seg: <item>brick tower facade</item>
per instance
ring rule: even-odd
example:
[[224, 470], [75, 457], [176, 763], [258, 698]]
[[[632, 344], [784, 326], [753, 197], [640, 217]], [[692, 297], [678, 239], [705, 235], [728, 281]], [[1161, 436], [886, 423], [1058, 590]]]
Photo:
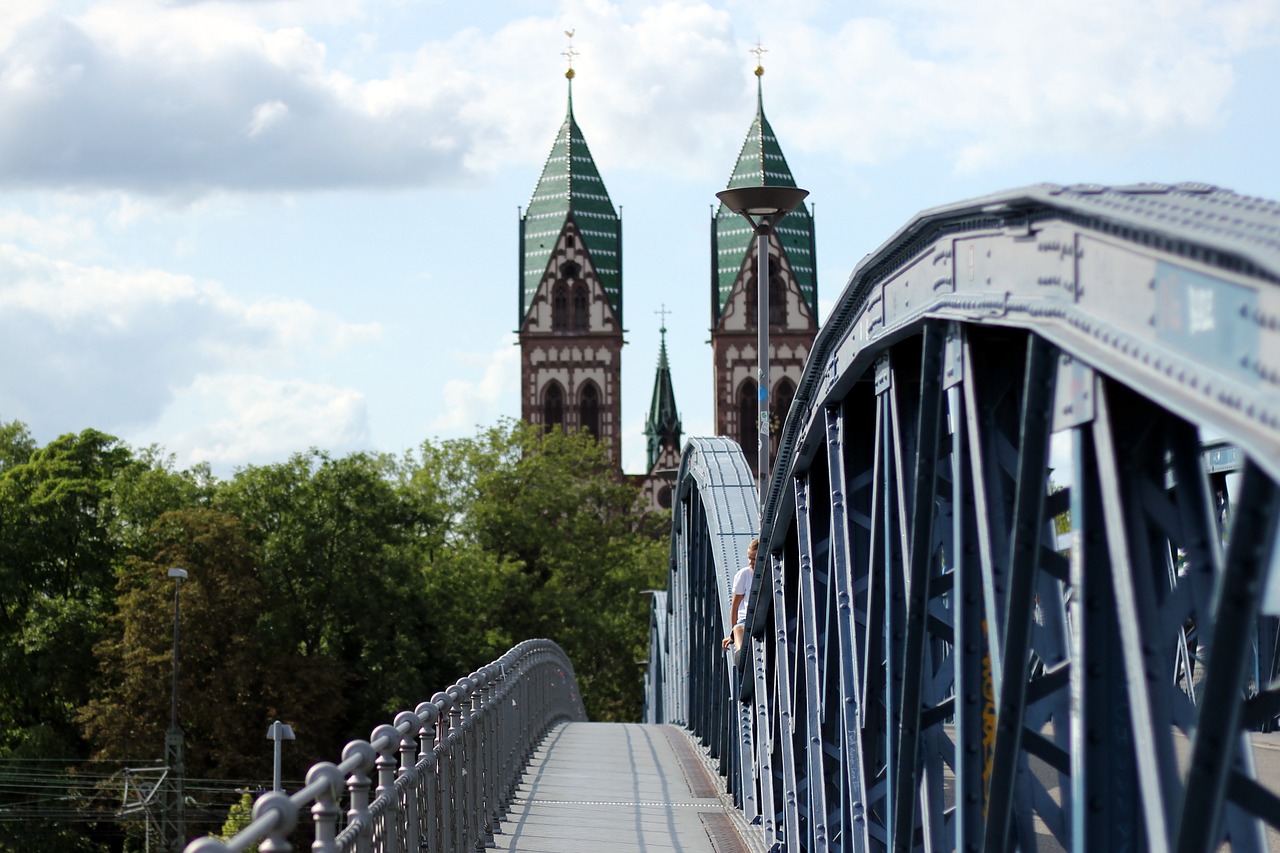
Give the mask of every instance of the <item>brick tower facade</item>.
[[621, 223], [573, 114], [572, 72], [570, 68], [568, 110], [528, 206], [520, 221], [519, 343], [521, 348], [522, 418], [531, 423], [574, 429], [585, 428], [606, 445], [613, 460], [621, 468], [621, 448], [622, 252]]

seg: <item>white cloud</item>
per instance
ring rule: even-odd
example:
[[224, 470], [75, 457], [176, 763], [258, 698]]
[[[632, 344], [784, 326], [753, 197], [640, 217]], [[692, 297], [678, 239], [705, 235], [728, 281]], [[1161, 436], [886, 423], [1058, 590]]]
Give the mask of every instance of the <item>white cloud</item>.
[[1241, 52], [1276, 40], [1280, 13], [1274, 3], [1197, 0], [1083, 0], [1064, 15], [1060, 6], [993, 0], [958, 5], [940, 0], [905, 1], [885, 16], [852, 18], [827, 36], [802, 23], [783, 24], [775, 54], [807, 56], [804, 63], [788, 62], [779, 69], [777, 90], [806, 93], [787, 107], [787, 137], [810, 150], [840, 150], [851, 161], [864, 164], [940, 152], [963, 171], [983, 170], [1028, 155], [1129, 151], [1159, 136], [1203, 133], [1221, 123], [1223, 106], [1235, 81], [1231, 63]]
[[456, 378], [445, 381], [441, 394], [442, 409], [431, 422], [430, 428], [440, 432], [470, 431], [477, 426], [491, 422], [504, 412], [509, 410], [507, 397], [512, 396], [517, 387], [520, 373], [520, 352], [513, 337], [507, 337], [497, 349], [484, 355], [454, 354], [448, 363], [479, 368], [480, 380]]
[[289, 107], [279, 99], [257, 105], [254, 109], [252, 117], [249, 124], [248, 133], [250, 137], [256, 137], [266, 130], [284, 119], [289, 113]]
[[79, 252], [85, 247], [96, 242], [97, 230], [93, 222], [67, 211], [63, 211], [47, 216], [37, 216], [13, 209], [0, 211], [0, 241], [16, 243], [46, 254], [56, 254], [63, 257], [72, 252]]
[[25, 420], [37, 435], [47, 436], [92, 425], [113, 432], [127, 431], [156, 421], [179, 393], [201, 377], [215, 377], [230, 371], [289, 371], [379, 335], [379, 327], [346, 323], [295, 300], [261, 300], [249, 302], [231, 296], [219, 285], [156, 269], [123, 270], [56, 260], [11, 244], [0, 244], [0, 360], [11, 367], [0, 380], [0, 416]]
[[[1279, 11], [1273, 0], [1079, 0], [1066, 15], [1059, 6], [999, 0], [908, 0], [869, 8], [818, 2], [785, 7], [736, 1], [564, 2], [555, 15], [512, 16], [500, 26], [470, 27], [423, 41], [410, 53], [370, 57], [370, 45], [379, 43], [377, 6], [357, 0], [258, 3], [100, 0], [75, 16], [48, 2], [0, 28], [0, 137], [0, 185], [122, 189], [154, 194], [447, 184], [474, 179], [510, 162], [535, 163], [544, 157], [564, 98], [562, 31], [576, 27], [576, 112], [603, 168], [629, 167], [677, 177], [720, 170], [749, 121], [751, 44], [768, 34], [766, 102], [789, 147], [837, 153], [858, 164], [940, 154], [962, 169], [983, 169], [1012, 157], [1133, 147], [1162, 134], [1197, 133], [1216, 126], [1234, 82], [1232, 62], [1244, 52], [1276, 43]], [[422, 20], [422, 33], [434, 33], [431, 3], [413, 12], [397, 9], [397, 22]]]
[[190, 385], [178, 391], [168, 412], [160, 422], [142, 433], [142, 443], [153, 440], [164, 445], [184, 466], [206, 460], [224, 475], [230, 467], [275, 461], [289, 454], [312, 446], [339, 453], [367, 447], [369, 440], [368, 414], [364, 395], [353, 389], [293, 379], [282, 380], [244, 373], [197, 376]]

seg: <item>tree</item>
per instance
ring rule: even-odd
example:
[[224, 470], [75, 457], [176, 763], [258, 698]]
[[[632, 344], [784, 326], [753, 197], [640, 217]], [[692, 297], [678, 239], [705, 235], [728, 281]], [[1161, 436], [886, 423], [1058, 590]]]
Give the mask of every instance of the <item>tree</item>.
[[134, 459], [116, 472], [110, 485], [110, 503], [113, 527], [112, 534], [122, 552], [146, 557], [154, 552], [157, 543], [148, 538], [158, 519], [166, 512], [209, 506], [218, 484], [206, 462], [178, 471], [173, 456], [154, 445], [134, 452]]
[[[0, 749], [13, 747], [30, 738], [51, 739], [60, 745], [53, 755], [77, 754], [79, 739], [73, 711], [86, 700], [95, 667], [91, 651], [103, 627], [102, 615], [108, 604], [117, 547], [111, 531], [114, 514], [109, 501], [111, 480], [133, 460], [129, 449], [113, 437], [92, 429], [76, 435], [65, 435], [0, 472]], [[28, 443], [20, 437], [8, 446], [22, 448]], [[9, 453], [9, 459], [21, 459], [21, 453]]]
[[0, 422], [0, 473], [17, 465], [27, 462], [36, 448], [36, 444], [25, 424], [16, 420], [8, 423]]
[[[462, 630], [506, 640], [547, 637], [560, 643], [572, 658], [590, 715], [598, 719], [636, 719], [640, 711], [642, 678], [635, 662], [646, 657], [648, 602], [639, 592], [661, 583], [666, 573], [666, 538], [655, 530], [661, 521], [640, 511], [638, 490], [621, 480], [605, 449], [586, 432], [568, 433], [507, 421], [470, 439], [424, 444], [411, 466], [410, 485], [441, 509], [448, 522], [444, 544], [425, 568], [433, 601], [465, 602], [474, 624]], [[474, 656], [457, 662], [467, 670], [487, 661]], [[464, 576], [474, 596], [455, 597]], [[465, 623], [466, 614], [455, 611], [451, 624]]]
[[[399, 472], [393, 458], [361, 452], [337, 459], [315, 449], [280, 464], [245, 469], [219, 491], [215, 504], [242, 519], [247, 535], [259, 550], [263, 582], [287, 605], [262, 617], [276, 645], [298, 648], [304, 656], [335, 660], [344, 673], [346, 739], [352, 731], [368, 731], [391, 713], [416, 704], [439, 688], [427, 680], [433, 675], [428, 643], [433, 624], [415, 558], [419, 541], [430, 534], [431, 522], [398, 486]], [[331, 744], [339, 750], [344, 739]]]
[[264, 779], [270, 775], [270, 759], [263, 735], [269, 722], [288, 709], [299, 716], [305, 707], [307, 737], [290, 754], [298, 769], [327, 755], [334, 732], [341, 727], [343, 672], [331, 659], [301, 654], [295, 645], [279, 644], [262, 616], [289, 607], [289, 602], [265, 583], [257, 564], [257, 553], [239, 520], [216, 510], [200, 509], [165, 513], [150, 532], [158, 547], [152, 559], [128, 558], [120, 572], [114, 630], [96, 649], [102, 675], [79, 717], [101, 760], [160, 756], [170, 718], [174, 582], [167, 575], [167, 567], [180, 566], [189, 572], [181, 588], [180, 717], [187, 743], [185, 759], [187, 776], [228, 779]]

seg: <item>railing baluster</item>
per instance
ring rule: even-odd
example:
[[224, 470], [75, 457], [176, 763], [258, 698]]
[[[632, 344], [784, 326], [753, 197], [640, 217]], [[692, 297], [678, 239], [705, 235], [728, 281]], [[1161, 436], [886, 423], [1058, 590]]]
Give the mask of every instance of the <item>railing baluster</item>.
[[349, 796], [349, 808], [347, 814], [348, 827], [355, 826], [359, 827], [356, 839], [356, 853], [372, 853], [372, 820], [369, 808], [369, 793], [372, 782], [368, 774], [375, 768], [376, 752], [367, 741], [357, 740], [348, 743], [343, 752], [343, 765], [353, 761], [359, 761], [346, 780]]
[[342, 784], [342, 776], [335, 764], [322, 762], [311, 767], [306, 778], [307, 787], [320, 783], [320, 790], [311, 809], [312, 818], [314, 826], [314, 842], [311, 847], [312, 853], [337, 853], [338, 849], [336, 842], [338, 817], [342, 814], [337, 802], [338, 790]]
[[420, 773], [419, 784], [421, 808], [419, 817], [422, 835], [420, 848], [428, 853], [440, 853], [438, 830], [440, 823], [436, 753], [435, 743], [436, 735], [436, 724], [439, 714], [439, 708], [431, 702], [422, 702], [414, 709], [422, 724], [418, 733], [420, 741], [418, 765]]
[[400, 766], [398, 772], [400, 778], [409, 777], [408, 784], [400, 786], [404, 791], [403, 814], [402, 824], [404, 828], [403, 842], [406, 851], [414, 851], [420, 848], [421, 828], [417, 799], [415, 794], [417, 773], [416, 768], [418, 758], [416, 738], [422, 726], [421, 720], [415, 712], [403, 711], [395, 717], [394, 726], [399, 730], [402, 726], [407, 728], [401, 738], [399, 749], [400, 753]]

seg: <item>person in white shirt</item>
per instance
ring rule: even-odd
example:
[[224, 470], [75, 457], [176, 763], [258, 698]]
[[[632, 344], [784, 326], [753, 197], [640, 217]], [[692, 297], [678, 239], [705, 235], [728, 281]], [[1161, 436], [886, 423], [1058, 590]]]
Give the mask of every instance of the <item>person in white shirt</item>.
[[743, 640], [749, 593], [752, 585], [755, 562], [759, 543], [758, 539], [752, 539], [747, 548], [748, 563], [735, 574], [732, 587], [731, 612], [734, 617], [732, 632], [722, 641], [722, 647], [727, 651], [731, 646], [735, 651], [741, 647]]

